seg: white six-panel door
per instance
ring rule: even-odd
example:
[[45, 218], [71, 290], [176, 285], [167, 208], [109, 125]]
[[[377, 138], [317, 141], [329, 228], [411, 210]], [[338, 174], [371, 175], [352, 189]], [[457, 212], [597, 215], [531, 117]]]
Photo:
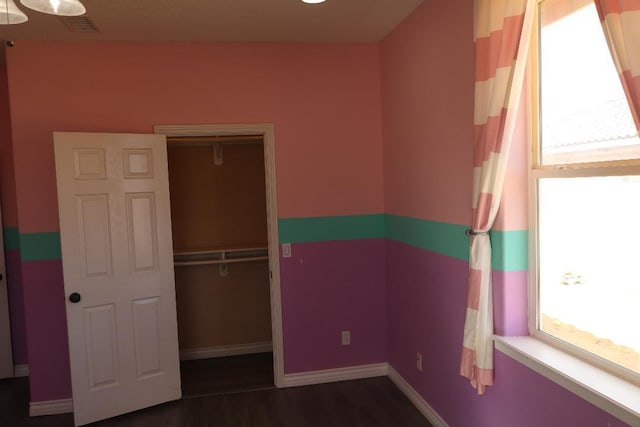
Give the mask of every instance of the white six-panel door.
[[3, 240], [2, 223], [0, 218], [0, 378], [6, 378], [14, 376], [14, 370], [12, 358], [12, 347], [8, 299], [8, 293], [6, 275]]
[[60, 227], [66, 299], [75, 424], [81, 425], [171, 400], [181, 398], [168, 176], [166, 142], [164, 135], [65, 133], [56, 132], [54, 136]]

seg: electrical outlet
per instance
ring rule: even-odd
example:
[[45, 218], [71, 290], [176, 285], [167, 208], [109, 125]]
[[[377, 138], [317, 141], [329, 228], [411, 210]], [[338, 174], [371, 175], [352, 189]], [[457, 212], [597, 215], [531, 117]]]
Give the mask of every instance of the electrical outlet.
[[289, 258], [292, 256], [291, 251], [291, 243], [283, 243], [282, 246], [282, 254], [283, 258]]
[[352, 344], [351, 343], [350, 336], [350, 331], [342, 331], [341, 334], [341, 338], [342, 344], [343, 346]]
[[417, 352], [416, 365], [418, 371], [422, 371], [422, 354], [419, 352]]

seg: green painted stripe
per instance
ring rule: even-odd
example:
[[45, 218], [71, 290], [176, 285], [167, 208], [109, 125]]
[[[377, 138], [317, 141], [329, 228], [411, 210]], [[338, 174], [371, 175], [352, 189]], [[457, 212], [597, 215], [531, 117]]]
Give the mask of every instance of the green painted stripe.
[[293, 243], [360, 239], [385, 238], [385, 218], [384, 214], [373, 214], [371, 215], [335, 216], [327, 217], [285, 218], [280, 218], [278, 222], [279, 232], [279, 240], [283, 243]]
[[459, 259], [468, 261], [469, 257], [468, 239], [465, 234], [466, 227], [461, 225], [430, 221], [407, 217], [387, 214], [386, 217], [386, 235], [389, 239], [408, 244], [416, 247]]
[[[279, 218], [279, 238], [281, 243], [298, 243], [379, 238], [386, 238], [408, 244], [419, 248], [466, 261], [469, 259], [468, 239], [464, 233], [468, 227], [463, 225], [432, 221], [387, 214], [296, 218]], [[58, 232], [27, 233], [19, 234], [17, 227], [6, 227], [4, 231], [5, 249], [21, 249], [22, 261], [28, 261], [61, 259], [60, 236]], [[526, 230], [492, 231], [493, 258], [492, 267], [497, 270], [506, 271], [525, 271], [528, 267], [528, 234]]]
[[[387, 214], [386, 219], [386, 234], [387, 238], [440, 254], [467, 261], [469, 260], [469, 241], [464, 232], [469, 226], [424, 220], [413, 218]], [[492, 251], [492, 269], [504, 271], [525, 271], [528, 267], [528, 230], [519, 230], [515, 231], [491, 231]]]
[[61, 258], [60, 236], [58, 232], [42, 232], [40, 233], [26, 233], [20, 234], [20, 244], [22, 261], [56, 260]]
[[528, 269], [528, 230], [516, 230], [514, 231], [491, 231], [492, 253], [492, 267], [497, 270], [506, 271], [524, 271]]
[[20, 248], [19, 231], [17, 227], [3, 227], [4, 246], [6, 250], [19, 250]]

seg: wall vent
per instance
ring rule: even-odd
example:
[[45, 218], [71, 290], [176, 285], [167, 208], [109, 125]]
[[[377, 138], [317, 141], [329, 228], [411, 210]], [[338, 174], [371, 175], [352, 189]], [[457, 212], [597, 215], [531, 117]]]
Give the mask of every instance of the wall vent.
[[95, 33], [99, 32], [99, 31], [90, 17], [86, 16], [67, 16], [65, 17], [60, 17], [60, 18], [68, 29], [72, 32], [79, 33]]

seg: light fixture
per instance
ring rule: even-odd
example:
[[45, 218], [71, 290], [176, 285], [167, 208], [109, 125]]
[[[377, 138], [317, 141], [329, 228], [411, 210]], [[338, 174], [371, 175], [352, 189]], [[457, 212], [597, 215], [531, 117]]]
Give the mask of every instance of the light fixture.
[[327, 0], [302, 0], [303, 3], [312, 4], [317, 4], [325, 2]]
[[[79, 0], [20, 0], [21, 4], [36, 11], [49, 14], [61, 16], [77, 16], [82, 15], [87, 11]], [[13, 0], [0, 0], [0, 25], [20, 24], [27, 21], [28, 17], [17, 7]]]
[[4, 4], [0, 3], [0, 25], [3, 24], [17, 24], [25, 22], [29, 19], [16, 5], [13, 0], [4, 0]]
[[20, 0], [21, 4], [29, 8], [39, 12], [61, 16], [76, 16], [84, 14], [86, 10], [82, 3], [78, 0]]

